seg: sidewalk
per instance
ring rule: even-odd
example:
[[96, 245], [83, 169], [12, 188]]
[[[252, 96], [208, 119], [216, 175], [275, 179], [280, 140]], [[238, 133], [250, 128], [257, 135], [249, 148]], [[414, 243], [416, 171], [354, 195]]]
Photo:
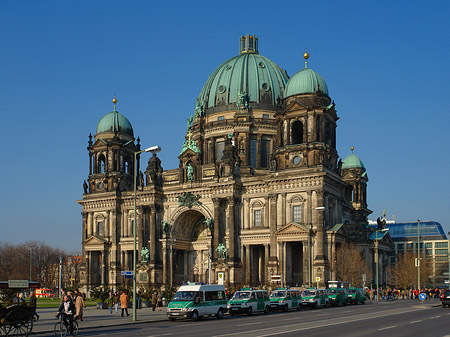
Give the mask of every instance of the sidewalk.
[[[110, 314], [110, 309], [97, 309], [94, 307], [88, 307], [84, 309], [83, 321], [78, 321], [80, 329], [91, 328], [98, 328], [108, 326], [124, 325], [142, 323], [155, 322], [168, 320], [166, 314], [166, 307], [162, 307], [162, 311], [154, 311], [150, 308], [137, 309], [137, 320], [135, 323], [132, 318], [132, 309], [128, 308], [129, 316], [121, 317], [121, 311], [120, 307], [117, 315], [113, 309], [113, 314]], [[41, 318], [33, 323], [33, 334], [39, 334], [53, 332], [54, 326], [58, 321], [55, 316], [56, 314], [57, 308], [44, 308], [36, 310], [40, 317]]]

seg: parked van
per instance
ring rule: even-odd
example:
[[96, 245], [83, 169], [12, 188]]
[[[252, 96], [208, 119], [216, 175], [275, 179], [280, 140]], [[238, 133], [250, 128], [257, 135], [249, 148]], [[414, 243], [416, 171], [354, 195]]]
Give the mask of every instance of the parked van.
[[350, 287], [352, 288], [348, 288], [347, 293], [348, 291], [348, 303], [352, 304], [356, 304], [360, 303], [364, 305], [365, 301], [364, 289], [360, 288]]
[[347, 290], [344, 288], [329, 288], [331, 289], [327, 289], [327, 296], [331, 305], [335, 306], [344, 305], [344, 307], [347, 303], [348, 298], [347, 294]]
[[329, 302], [329, 301], [326, 290], [324, 289], [308, 288], [302, 292], [302, 305], [304, 306], [308, 306], [312, 308], [325, 307]]
[[300, 310], [302, 307], [302, 299], [300, 290], [296, 290], [285, 288], [278, 288], [272, 291], [270, 297], [270, 302], [271, 310], [275, 310], [280, 309], [285, 312], [291, 309], [295, 309]]
[[223, 318], [223, 314], [227, 311], [227, 303], [224, 285], [205, 285], [201, 283], [189, 283], [180, 287], [175, 294], [172, 300], [167, 307], [167, 316], [170, 321], [174, 321], [177, 319], [191, 319], [195, 321], [202, 317], [215, 316], [219, 319]]
[[252, 288], [242, 288], [241, 290], [236, 292], [233, 297], [228, 303], [228, 312], [232, 315], [242, 313], [247, 313], [247, 315], [251, 315], [254, 312], [261, 312], [268, 313], [270, 310], [270, 302], [269, 295], [267, 290], [256, 290]]
[[54, 293], [52, 289], [42, 288], [38, 288], [40, 289], [36, 289], [35, 294], [36, 297], [39, 298], [52, 298], [54, 297]]

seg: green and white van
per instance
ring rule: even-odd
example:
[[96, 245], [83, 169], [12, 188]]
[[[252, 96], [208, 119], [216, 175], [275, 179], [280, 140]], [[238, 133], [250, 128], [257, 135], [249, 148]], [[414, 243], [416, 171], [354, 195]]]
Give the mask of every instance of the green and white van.
[[309, 288], [305, 290], [301, 293], [302, 299], [302, 305], [304, 306], [308, 306], [312, 308], [324, 307], [328, 305], [329, 301], [327, 294], [327, 291], [324, 289]]
[[264, 312], [265, 314], [270, 311], [270, 304], [269, 295], [267, 290], [256, 290], [252, 288], [242, 288], [241, 290], [236, 292], [232, 298], [228, 303], [228, 311], [231, 315], [243, 313], [247, 313], [247, 315], [251, 315], [254, 312]]
[[330, 304], [334, 306], [344, 305], [344, 307], [347, 303], [348, 298], [346, 289], [344, 288], [329, 288], [331, 289], [327, 289], [327, 294], [329, 301]]
[[359, 303], [364, 304], [366, 299], [364, 294], [364, 290], [360, 288], [351, 287], [350, 289], [349, 287], [347, 291], [348, 295], [348, 303], [353, 304], [357, 304]]
[[175, 294], [172, 300], [167, 307], [167, 316], [170, 321], [174, 321], [177, 319], [191, 319], [195, 321], [202, 317], [216, 316], [219, 319], [223, 318], [223, 314], [227, 311], [227, 303], [224, 285], [206, 285], [199, 283], [189, 283], [180, 287]]
[[270, 295], [270, 302], [271, 310], [281, 310], [285, 312], [291, 309], [295, 309], [299, 310], [302, 309], [302, 302], [301, 291], [297, 290], [285, 288], [278, 288], [272, 291]]

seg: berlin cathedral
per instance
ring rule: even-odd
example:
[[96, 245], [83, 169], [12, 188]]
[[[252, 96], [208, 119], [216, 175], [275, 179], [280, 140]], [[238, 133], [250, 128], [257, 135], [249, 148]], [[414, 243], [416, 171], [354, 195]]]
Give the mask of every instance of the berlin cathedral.
[[[323, 78], [308, 66], [308, 52], [304, 53], [305, 67], [291, 77], [275, 63], [258, 52], [258, 38], [252, 34], [240, 37], [239, 54], [220, 64], [208, 78], [197, 99], [191, 116], [187, 115], [187, 129], [184, 143], [180, 144], [179, 167], [165, 170], [155, 150], [145, 166], [140, 163], [141, 148], [139, 138], [135, 139], [131, 122], [116, 110], [117, 99], [113, 99], [114, 109], [100, 119], [94, 136], [88, 135], [89, 170], [82, 199], [77, 201], [82, 207], [82, 245], [81, 288], [86, 291], [99, 286], [115, 289], [126, 282], [122, 272], [133, 270], [133, 259], [136, 258], [136, 281], [139, 288], [149, 286], [167, 288], [189, 281], [223, 283], [228, 287], [253, 286], [307, 286], [313, 282], [325, 287], [327, 281], [336, 279], [336, 250], [347, 240], [357, 245], [373, 270], [374, 248], [373, 231], [368, 225], [367, 187], [368, 176], [362, 161], [353, 153], [342, 160], [336, 151], [337, 110]], [[385, 236], [386, 243], [380, 240], [380, 254], [387, 254], [390, 237]]]

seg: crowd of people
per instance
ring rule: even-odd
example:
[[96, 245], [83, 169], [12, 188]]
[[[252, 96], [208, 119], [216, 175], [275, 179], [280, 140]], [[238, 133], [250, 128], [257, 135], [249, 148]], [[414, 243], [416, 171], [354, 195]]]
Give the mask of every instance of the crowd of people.
[[[407, 289], [385, 288], [379, 288], [378, 300], [391, 300], [404, 299], [402, 300], [409, 299], [419, 299], [419, 294], [423, 292], [426, 296], [426, 299], [442, 296], [444, 289], [435, 288], [413, 289], [414, 288]], [[366, 289], [366, 297], [371, 300], [377, 300], [377, 289]]]

